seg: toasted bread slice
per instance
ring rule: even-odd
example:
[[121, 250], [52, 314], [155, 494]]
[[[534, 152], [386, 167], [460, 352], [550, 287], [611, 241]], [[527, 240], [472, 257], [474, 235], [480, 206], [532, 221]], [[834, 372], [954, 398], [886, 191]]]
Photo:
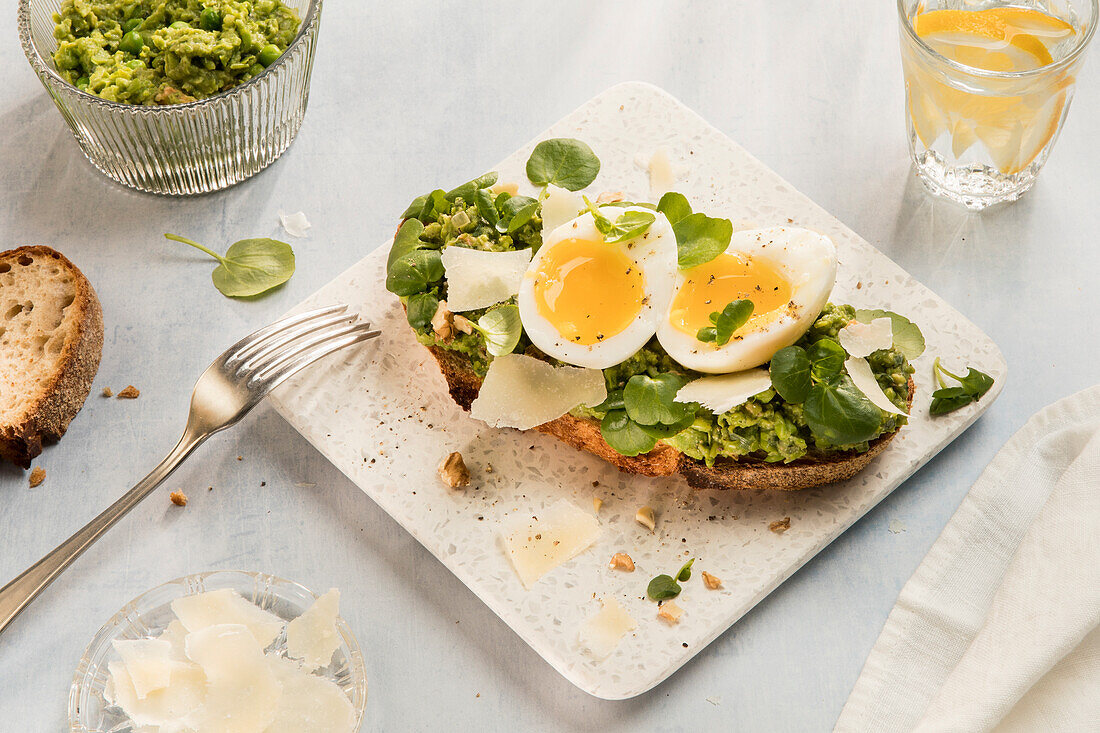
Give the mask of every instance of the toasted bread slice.
[[[540, 431], [554, 436], [576, 448], [590, 452], [611, 463], [624, 472], [653, 476], [683, 475], [691, 487], [702, 489], [752, 489], [797, 490], [848, 479], [862, 470], [885, 449], [897, 432], [885, 434], [872, 442], [868, 451], [861, 453], [847, 453], [818, 457], [808, 456], [787, 464], [779, 464], [747, 459], [719, 459], [713, 467], [691, 458], [671, 446], [660, 441], [651, 452], [633, 457], [622, 456], [603, 440], [598, 423], [567, 414], [535, 428]], [[454, 401], [468, 411], [480, 388], [481, 380], [461, 354], [435, 346], [428, 346], [439, 365]], [[909, 403], [910, 407], [916, 385], [909, 379]]]
[[0, 253], [0, 457], [28, 469], [32, 459], [41, 453], [43, 441], [59, 440], [86, 399], [100, 362], [103, 339], [103, 324], [101, 307], [93, 288], [78, 268], [58, 252], [43, 246], [28, 246]]

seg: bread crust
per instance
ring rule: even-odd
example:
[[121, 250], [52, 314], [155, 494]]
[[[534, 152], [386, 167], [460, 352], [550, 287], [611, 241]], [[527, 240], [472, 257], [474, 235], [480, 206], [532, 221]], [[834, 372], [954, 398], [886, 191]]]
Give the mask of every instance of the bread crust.
[[16, 263], [20, 256], [49, 257], [73, 275], [75, 298], [67, 308], [75, 309], [74, 326], [76, 332], [67, 338], [59, 358], [58, 367], [39, 391], [36, 401], [17, 424], [0, 426], [0, 457], [28, 469], [32, 460], [41, 453], [43, 443], [60, 439], [88, 396], [101, 359], [103, 339], [103, 319], [101, 305], [91, 284], [77, 267], [60, 253], [46, 246], [25, 246], [0, 253], [0, 263]]
[[[650, 476], [666, 476], [682, 474], [691, 487], [697, 489], [741, 490], [760, 489], [793, 491], [849, 479], [860, 472], [885, 450], [898, 431], [886, 434], [872, 441], [867, 452], [823, 456], [808, 456], [789, 463], [770, 463], [753, 459], [719, 459], [713, 467], [691, 458], [661, 441], [651, 452], [633, 457], [623, 456], [612, 449], [603, 439], [597, 423], [567, 414], [535, 428], [541, 432], [551, 435], [580, 450], [588, 451], [616, 466], [620, 471]], [[468, 411], [480, 388], [481, 380], [460, 353], [432, 345], [427, 347], [439, 365], [454, 401]], [[908, 404], [911, 408], [915, 385], [910, 377]]]

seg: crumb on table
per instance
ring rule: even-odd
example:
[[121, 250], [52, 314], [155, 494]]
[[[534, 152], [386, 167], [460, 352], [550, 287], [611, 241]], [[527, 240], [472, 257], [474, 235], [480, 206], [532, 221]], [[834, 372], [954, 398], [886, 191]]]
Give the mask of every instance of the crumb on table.
[[104, 387], [102, 391], [102, 397], [109, 398], [115, 395], [113, 391], [110, 387]]
[[187, 505], [188, 497], [181, 490], [171, 491], [170, 498], [174, 505], [182, 507]]
[[773, 532], [780, 534], [788, 530], [791, 525], [791, 519], [788, 515], [781, 520], [770, 522], [769, 529]]
[[40, 466], [36, 466], [32, 470], [29, 476], [29, 487], [34, 488], [42, 484], [46, 477], [46, 471]]
[[122, 399], [135, 399], [139, 397], [140, 391], [132, 385], [128, 385], [117, 394], [117, 398]]

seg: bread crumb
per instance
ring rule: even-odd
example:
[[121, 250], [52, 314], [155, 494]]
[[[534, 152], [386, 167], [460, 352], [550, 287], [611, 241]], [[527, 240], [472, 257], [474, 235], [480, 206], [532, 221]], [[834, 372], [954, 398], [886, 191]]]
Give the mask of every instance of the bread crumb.
[[706, 571], [702, 571], [701, 575], [704, 585], [709, 589], [714, 590], [720, 588], [722, 585], [722, 580]]
[[174, 505], [182, 507], [187, 505], [188, 498], [181, 490], [178, 490], [171, 492], [170, 497], [171, 501]]
[[635, 517], [635, 521], [653, 532], [655, 531], [655, 512], [650, 506], [643, 506], [637, 510]]
[[32, 470], [29, 476], [29, 487], [33, 488], [37, 487], [43, 483], [46, 477], [46, 471], [40, 466], [35, 466]]
[[632, 572], [636, 569], [634, 563], [631, 557], [625, 553], [615, 553], [609, 562], [609, 568], [613, 569], [622, 570], [626, 572]]
[[140, 391], [132, 385], [129, 385], [117, 394], [117, 398], [124, 399], [135, 399], [139, 397]]
[[459, 452], [453, 452], [446, 456], [439, 466], [438, 471], [440, 477], [444, 484], [451, 488], [460, 488], [469, 486], [470, 482], [470, 474]]
[[662, 603], [659, 607], [657, 617], [669, 624], [677, 624], [684, 611], [676, 604], [670, 600]]
[[484, 469], [485, 473], [490, 474], [492, 474], [494, 471], [493, 467], [491, 463], [487, 463]]
[[114, 391], [109, 387], [104, 387], [102, 391], [102, 397], [109, 398], [114, 396]]
[[774, 533], [780, 534], [790, 529], [791, 519], [789, 516], [781, 520], [770, 523], [769, 528]]

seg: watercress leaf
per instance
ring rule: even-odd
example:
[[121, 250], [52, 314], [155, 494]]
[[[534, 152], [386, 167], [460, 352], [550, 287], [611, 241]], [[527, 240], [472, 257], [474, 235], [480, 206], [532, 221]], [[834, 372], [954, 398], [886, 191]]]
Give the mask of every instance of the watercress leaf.
[[606, 400], [599, 405], [593, 408], [594, 409], [603, 412], [608, 412], [612, 410], [624, 410], [623, 389], [609, 390]]
[[401, 297], [410, 296], [426, 290], [429, 285], [441, 279], [444, 273], [440, 252], [436, 250], [417, 249], [403, 255], [393, 262], [388, 270], [386, 284], [388, 290]]
[[826, 381], [840, 374], [843, 369], [847, 354], [842, 346], [831, 339], [825, 338], [817, 341], [810, 345], [806, 351], [808, 357], [812, 364], [812, 376], [817, 380]]
[[681, 591], [681, 586], [670, 576], [666, 574], [661, 574], [652, 579], [648, 585], [647, 590], [647, 595], [652, 599], [656, 601], [668, 600], [677, 597]]
[[675, 436], [692, 425], [695, 419], [695, 414], [689, 414], [683, 420], [671, 425], [656, 424], [658, 425], [639, 425], [642, 431], [656, 439], [661, 440]]
[[686, 197], [682, 194], [670, 191], [663, 195], [657, 205], [657, 210], [665, 215], [671, 225], [675, 225], [679, 221], [692, 214], [692, 208]]
[[647, 212], [630, 211], [623, 214], [615, 220], [614, 225], [610, 233], [606, 238], [606, 243], [613, 243], [624, 242], [640, 236], [646, 232], [655, 220], [655, 215]]
[[701, 213], [693, 213], [679, 220], [673, 227], [678, 247], [678, 265], [680, 269], [688, 269], [708, 262], [724, 252], [729, 245], [732, 235], [732, 223], [726, 219], [710, 218]]
[[797, 404], [805, 401], [812, 385], [811, 378], [812, 364], [805, 350], [797, 346], [789, 346], [777, 352], [773, 357], [769, 366], [769, 370], [773, 387], [778, 394], [788, 403]]
[[717, 329], [714, 327], [706, 327], [699, 329], [696, 337], [698, 341], [705, 343], [714, 343], [717, 339]]
[[295, 268], [294, 254], [289, 244], [269, 238], [256, 238], [238, 241], [229, 247], [220, 264], [212, 273], [213, 284], [225, 295], [232, 297], [245, 297], [257, 295], [284, 283], [293, 275]]
[[424, 204], [419, 214], [418, 218], [423, 222], [428, 223], [436, 220], [439, 214], [449, 212], [451, 207], [449, 202], [446, 199], [445, 192], [441, 189], [436, 189], [426, 196]]
[[417, 219], [407, 219], [401, 226], [396, 234], [388, 256], [387, 267], [391, 267], [395, 261], [404, 255], [422, 246], [419, 237], [425, 226]]
[[600, 205], [601, 208], [614, 207], [637, 207], [649, 209], [654, 211], [658, 210], [655, 204], [648, 202], [633, 202], [623, 200], [625, 201], [618, 201], [602, 203]]
[[896, 313], [880, 309], [856, 310], [856, 319], [863, 323], [868, 323], [877, 318], [890, 317], [892, 326], [893, 346], [902, 352], [905, 357], [911, 360], [920, 356], [925, 351], [925, 340], [919, 327], [909, 319]]
[[579, 140], [567, 138], [558, 138], [542, 141], [536, 146], [526, 165], [526, 172], [529, 180], [537, 185], [547, 185], [552, 184], [571, 191], [578, 191], [588, 186], [596, 177], [600, 169], [600, 161], [588, 145]]
[[994, 380], [991, 376], [969, 366], [967, 375], [958, 379], [964, 389], [976, 399], [976, 400], [985, 394], [994, 385]]
[[684, 379], [675, 374], [664, 373], [652, 378], [644, 374], [634, 375], [628, 381], [624, 389], [624, 401], [626, 410], [631, 419], [642, 425], [675, 425], [694, 413], [692, 406], [674, 401], [675, 395], [685, 383]]
[[474, 202], [479, 215], [489, 226], [495, 227], [499, 220], [499, 212], [493, 200], [492, 195], [487, 189], [478, 189], [474, 195]]
[[929, 411], [931, 415], [935, 416], [947, 414], [974, 402], [976, 398], [962, 387], [949, 387], [937, 390], [933, 393]]
[[630, 419], [625, 410], [612, 410], [605, 415], [600, 426], [602, 437], [612, 449], [624, 456], [635, 456], [643, 453], [647, 453], [655, 447], [657, 439], [644, 432], [634, 421]]
[[502, 191], [495, 197], [494, 203], [498, 211], [502, 211], [505, 203], [511, 198], [512, 198], [512, 194], [506, 191]]
[[486, 339], [487, 351], [493, 356], [501, 356], [512, 352], [518, 343], [522, 329], [518, 306], [511, 304], [506, 304], [488, 311], [477, 320], [478, 329]]
[[679, 582], [685, 582], [689, 580], [691, 576], [691, 569], [695, 559], [692, 558], [680, 568], [676, 576], [676, 580]]
[[401, 216], [402, 219], [407, 219], [411, 217], [418, 217], [428, 199], [428, 195], [422, 195], [414, 199]]
[[586, 206], [585, 211], [591, 215], [598, 231], [606, 237], [611, 234], [614, 227], [611, 221], [600, 211], [599, 207], [595, 204], [586, 196], [582, 196]]
[[408, 323], [415, 329], [419, 331], [427, 329], [438, 308], [439, 301], [432, 293], [417, 293], [408, 298], [406, 305]]
[[446, 192], [445, 197], [447, 201], [452, 202], [459, 198], [461, 198], [468, 203], [472, 202], [475, 191], [486, 189], [495, 184], [498, 179], [498, 175], [495, 171], [491, 171]]
[[536, 213], [538, 209], [539, 204], [536, 202], [527, 205], [517, 211], [515, 215], [509, 222], [505, 233], [513, 233], [517, 231], [525, 225], [529, 223]]
[[500, 207], [500, 217], [496, 227], [497, 231], [503, 233], [516, 231], [530, 220], [538, 208], [538, 201], [530, 197], [517, 195], [508, 197]]
[[879, 431], [883, 420], [882, 411], [857, 389], [846, 375], [841, 375], [828, 382], [817, 383], [811, 388], [803, 406], [807, 423], [815, 436], [834, 445], [848, 445], [861, 443], [870, 439]]
[[754, 305], [751, 300], [741, 299], [735, 299], [725, 306], [724, 310], [713, 319], [716, 326], [716, 343], [721, 346], [729, 342], [733, 334], [749, 320], [754, 310]]

